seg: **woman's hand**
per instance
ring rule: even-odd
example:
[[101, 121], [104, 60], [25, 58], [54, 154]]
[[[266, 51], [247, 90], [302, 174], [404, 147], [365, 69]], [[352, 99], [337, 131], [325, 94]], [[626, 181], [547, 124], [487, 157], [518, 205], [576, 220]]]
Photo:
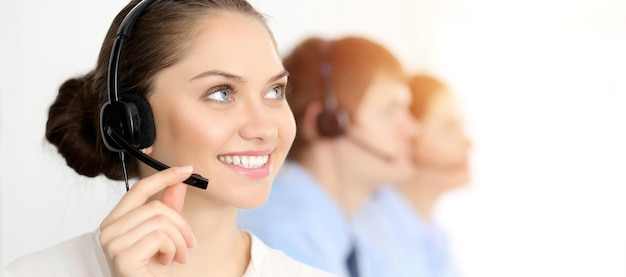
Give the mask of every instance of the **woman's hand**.
[[[113, 210], [103, 221], [100, 226], [100, 241], [107, 258], [112, 273], [116, 276], [168, 276], [171, 270], [173, 261], [183, 264], [188, 263], [188, 248], [195, 247], [197, 243], [189, 225], [180, 214], [183, 206], [187, 186], [181, 183], [191, 175], [192, 167], [183, 167], [169, 168], [137, 182], [124, 196]], [[162, 200], [154, 200], [146, 203], [150, 197], [163, 190]]]

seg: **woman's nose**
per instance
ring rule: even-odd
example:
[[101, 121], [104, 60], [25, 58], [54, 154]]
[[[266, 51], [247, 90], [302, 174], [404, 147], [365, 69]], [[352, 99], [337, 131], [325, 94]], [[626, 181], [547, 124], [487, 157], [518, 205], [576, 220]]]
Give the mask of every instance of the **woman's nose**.
[[272, 119], [268, 111], [267, 111], [260, 105], [250, 105], [244, 109], [248, 111], [243, 115], [247, 117], [243, 124], [240, 128], [240, 134], [242, 138], [249, 140], [269, 140], [277, 137], [278, 133], [278, 129], [275, 123]]

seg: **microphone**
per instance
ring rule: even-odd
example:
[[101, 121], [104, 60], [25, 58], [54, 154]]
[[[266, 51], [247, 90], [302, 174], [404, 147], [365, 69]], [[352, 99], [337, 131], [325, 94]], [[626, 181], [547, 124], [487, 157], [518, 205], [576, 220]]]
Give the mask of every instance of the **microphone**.
[[361, 139], [354, 136], [346, 135], [346, 136], [350, 142], [359, 147], [363, 150], [369, 153], [385, 162], [389, 163], [393, 162], [394, 158], [394, 156], [387, 153], [375, 147], [371, 144]]
[[[145, 164], [159, 171], [164, 170], [171, 167], [161, 162], [160, 162], [138, 150], [134, 147], [121, 136], [111, 127], [106, 128], [106, 133], [123, 149]], [[194, 173], [186, 180], [183, 182], [189, 185], [202, 189], [207, 189], [208, 185], [208, 180], [200, 175]]]

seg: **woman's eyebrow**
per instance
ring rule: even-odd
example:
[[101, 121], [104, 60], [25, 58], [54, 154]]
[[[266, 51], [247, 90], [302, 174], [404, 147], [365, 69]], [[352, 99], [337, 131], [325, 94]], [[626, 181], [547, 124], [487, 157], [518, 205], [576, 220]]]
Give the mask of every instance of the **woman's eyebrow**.
[[279, 80], [289, 75], [288, 71], [284, 69], [284, 70], [277, 74], [271, 78], [269, 79], [268, 83], [274, 82]]
[[[237, 83], [243, 83], [246, 81], [243, 77], [223, 71], [219, 70], [210, 70], [201, 73], [191, 78], [189, 81], [192, 81], [201, 78], [212, 76], [219, 76], [224, 77], [228, 79], [230, 79]], [[274, 82], [283, 78], [290, 75], [287, 70], [284, 70], [279, 73], [275, 75], [268, 80], [268, 83]]]
[[237, 83], [242, 83], [246, 81], [243, 77], [223, 71], [219, 70], [210, 70], [201, 73], [191, 78], [189, 81], [192, 81], [201, 78], [212, 76], [221, 76], [232, 80]]

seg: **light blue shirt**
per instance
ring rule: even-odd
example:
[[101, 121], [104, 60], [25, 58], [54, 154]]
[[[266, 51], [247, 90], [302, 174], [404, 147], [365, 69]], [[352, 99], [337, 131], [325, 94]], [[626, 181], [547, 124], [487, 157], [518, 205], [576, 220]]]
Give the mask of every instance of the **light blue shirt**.
[[[347, 265], [347, 259], [350, 251], [356, 240], [349, 222], [337, 204], [303, 167], [296, 162], [288, 161], [282, 167], [274, 181], [269, 199], [262, 207], [249, 210], [240, 210], [238, 217], [238, 226], [242, 229], [251, 231], [269, 246], [282, 251], [294, 259], [317, 268], [327, 271], [340, 277], [349, 276]], [[357, 258], [361, 277], [374, 276], [368, 274], [367, 267], [369, 263], [363, 253], [367, 252], [357, 245]]]
[[353, 220], [353, 225], [360, 243], [366, 245], [371, 254], [376, 255], [373, 259], [374, 275], [378, 276], [411, 277], [454, 277], [458, 276], [450, 254], [447, 240], [443, 231], [435, 224], [428, 224], [423, 221], [397, 189], [391, 186], [379, 190], [373, 198], [359, 213]]

